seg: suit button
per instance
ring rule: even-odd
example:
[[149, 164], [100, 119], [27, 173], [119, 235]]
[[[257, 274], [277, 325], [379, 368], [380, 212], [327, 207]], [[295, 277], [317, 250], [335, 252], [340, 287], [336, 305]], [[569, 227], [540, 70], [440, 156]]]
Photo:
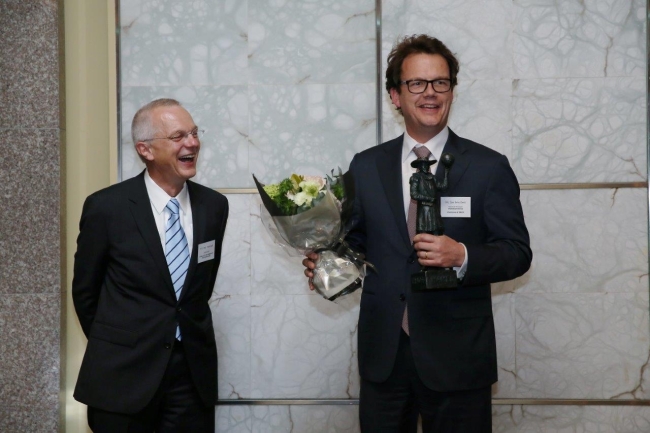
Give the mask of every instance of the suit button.
[[164, 345], [165, 350], [166, 349], [170, 349], [171, 348], [171, 344], [168, 343]]
[[415, 259], [412, 257], [408, 259], [408, 263], [410, 264], [414, 263]]
[[405, 301], [406, 298], [404, 294], [400, 294], [399, 298], [400, 300], [401, 301]]
[[179, 312], [181, 312], [181, 307], [178, 307], [176, 311]]

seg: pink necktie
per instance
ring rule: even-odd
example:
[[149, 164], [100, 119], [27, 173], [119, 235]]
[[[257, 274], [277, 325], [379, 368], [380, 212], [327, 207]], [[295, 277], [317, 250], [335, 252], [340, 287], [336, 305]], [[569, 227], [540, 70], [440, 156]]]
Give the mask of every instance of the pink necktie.
[[[407, 227], [410, 239], [412, 240], [415, 235], [416, 228], [416, 224], [417, 202], [411, 198], [408, 212], [407, 223]], [[413, 150], [417, 157], [422, 158], [429, 159], [431, 153], [427, 147], [423, 146], [419, 147], [414, 147]], [[405, 308], [402, 323], [402, 328], [408, 336], [409, 335], [408, 314], [406, 306]]]

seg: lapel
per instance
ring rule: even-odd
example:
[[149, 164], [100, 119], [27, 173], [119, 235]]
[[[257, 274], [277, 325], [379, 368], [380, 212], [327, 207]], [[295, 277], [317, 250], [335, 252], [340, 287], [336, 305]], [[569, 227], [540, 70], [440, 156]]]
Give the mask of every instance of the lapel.
[[409, 238], [404, 208], [403, 198], [401, 164], [402, 149], [404, 134], [386, 143], [384, 150], [387, 154], [377, 159], [377, 166], [381, 181], [391, 210], [396, 222], [396, 226], [404, 242], [411, 248], [411, 242]]
[[147, 192], [144, 180], [144, 171], [134, 179], [134, 187], [129, 190], [129, 199], [130, 211], [156, 265], [159, 269], [159, 273], [163, 278], [170, 294], [175, 298], [174, 290], [161, 241], [160, 236], [156, 227], [150, 200]]
[[185, 281], [179, 297], [179, 301], [184, 297], [190, 286], [197, 265], [198, 247], [199, 242], [206, 238], [207, 216], [203, 209], [200, 191], [193, 182], [187, 181], [188, 190], [192, 212], [193, 234], [193, 245], [192, 250], [190, 253], [190, 261]]
[[[442, 192], [442, 196], [448, 196], [459, 183], [461, 178], [465, 173], [470, 163], [471, 158], [467, 153], [467, 149], [464, 143], [464, 139], [462, 139], [449, 128], [449, 137], [443, 149], [443, 153], [447, 152], [454, 156], [454, 162], [449, 173], [448, 186], [447, 190]], [[440, 182], [442, 182], [444, 177], [444, 168], [436, 169], [436, 179]], [[441, 164], [437, 164], [437, 168], [441, 166]]]

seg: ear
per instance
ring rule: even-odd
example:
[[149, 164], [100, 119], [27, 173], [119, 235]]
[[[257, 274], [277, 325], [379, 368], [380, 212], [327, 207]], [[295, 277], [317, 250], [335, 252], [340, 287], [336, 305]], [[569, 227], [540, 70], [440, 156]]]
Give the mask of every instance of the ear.
[[400, 98], [400, 94], [396, 88], [391, 88], [390, 91], [390, 95], [392, 103], [394, 104], [397, 109], [401, 108]]
[[139, 141], [141, 142], [136, 143], [135, 147], [137, 152], [141, 157], [142, 158], [148, 161], [153, 161], [154, 157], [149, 144], [145, 142]]

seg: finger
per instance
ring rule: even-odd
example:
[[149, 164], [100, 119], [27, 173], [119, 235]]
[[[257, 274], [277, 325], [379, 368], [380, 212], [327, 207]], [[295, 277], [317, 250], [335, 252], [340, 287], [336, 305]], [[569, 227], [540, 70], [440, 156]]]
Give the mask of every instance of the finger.
[[416, 235], [415, 235], [413, 239], [414, 242], [427, 242], [425, 243], [433, 242], [437, 237], [433, 235], [426, 233], [420, 233]]

